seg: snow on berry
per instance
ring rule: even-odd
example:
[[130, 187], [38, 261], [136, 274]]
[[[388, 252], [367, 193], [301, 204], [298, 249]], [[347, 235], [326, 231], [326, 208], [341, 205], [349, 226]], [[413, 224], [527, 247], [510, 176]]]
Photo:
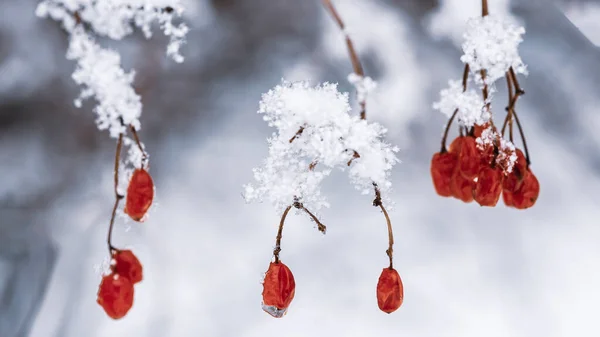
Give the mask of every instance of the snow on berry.
[[518, 46], [523, 41], [522, 36], [525, 32], [524, 28], [519, 26], [515, 26], [512, 22], [504, 18], [488, 15], [487, 16], [471, 18], [467, 23], [467, 28], [464, 34], [465, 41], [462, 46], [464, 54], [461, 58], [462, 63], [469, 64], [471, 71], [476, 74], [475, 78], [481, 81], [479, 74], [481, 70], [486, 70], [486, 77], [485, 81], [488, 85], [505, 76], [505, 74], [512, 66], [516, 73], [527, 74], [527, 69], [518, 52]]
[[483, 125], [489, 120], [490, 116], [489, 112], [484, 107], [485, 103], [478, 93], [472, 89], [464, 91], [461, 82], [452, 80], [447, 83], [449, 83], [449, 87], [440, 91], [440, 101], [433, 103], [433, 108], [438, 110], [449, 118], [458, 110], [457, 117], [459, 124], [470, 128], [477, 124]]
[[[483, 130], [480, 137], [476, 139], [478, 148], [482, 153], [482, 157], [491, 164], [491, 160], [495, 159], [495, 165], [498, 165], [503, 171], [506, 176], [511, 173], [518, 158], [514, 144], [508, 140], [500, 136], [492, 127], [488, 127], [487, 129]], [[494, 146], [498, 146], [498, 152], [495, 156]]]
[[285, 81], [262, 96], [258, 113], [264, 114], [263, 118], [269, 125], [278, 129], [268, 141], [269, 145], [269, 154], [262, 167], [254, 169], [255, 184], [244, 185], [244, 195], [246, 202], [268, 200], [280, 211], [297, 201], [314, 211], [329, 206], [320, 189], [321, 181], [335, 169], [347, 170], [352, 184], [364, 194], [372, 193], [374, 182], [384, 195], [391, 189], [390, 170], [398, 161], [395, 153], [398, 149], [385, 142], [383, 138], [387, 130], [377, 123], [370, 123], [350, 114], [349, 94], [339, 92], [336, 84], [326, 83], [313, 87], [306, 82], [289, 83]]

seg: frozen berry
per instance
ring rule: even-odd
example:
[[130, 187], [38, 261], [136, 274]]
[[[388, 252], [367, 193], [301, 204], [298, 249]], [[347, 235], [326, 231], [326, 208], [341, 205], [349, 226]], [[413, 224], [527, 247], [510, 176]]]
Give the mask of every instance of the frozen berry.
[[450, 185], [452, 196], [466, 203], [469, 203], [473, 201], [473, 193], [474, 183], [472, 179], [467, 179], [461, 175], [457, 169], [454, 173], [451, 180]]
[[134, 254], [131, 250], [119, 250], [113, 254], [113, 259], [115, 260], [115, 264], [113, 267], [113, 271], [117, 274], [130, 280], [133, 285], [143, 280], [143, 272], [142, 265]]
[[502, 195], [504, 203], [507, 207], [514, 207], [513, 194], [513, 192], [507, 191], [505, 188], [502, 193]]
[[134, 292], [133, 284], [126, 278], [114, 274], [110, 274], [103, 277], [99, 289], [97, 297], [97, 302], [105, 311], [108, 316], [114, 319], [119, 319], [125, 316], [131, 308], [133, 304]]
[[519, 189], [527, 173], [527, 162], [525, 157], [523, 153], [520, 149], [516, 149], [515, 153], [518, 159], [515, 162], [511, 173], [506, 176], [503, 182], [503, 189], [509, 192], [513, 193]]
[[498, 167], [494, 167], [484, 166], [479, 172], [476, 185], [473, 196], [475, 200], [482, 206], [488, 206], [492, 207], [496, 206], [502, 192], [503, 171]]
[[448, 197], [452, 195], [450, 187], [450, 182], [457, 164], [457, 158], [456, 154], [448, 152], [443, 153], [435, 153], [431, 162], [431, 174], [434, 186], [437, 194], [444, 197]]
[[377, 286], [377, 298], [379, 309], [389, 314], [397, 310], [403, 304], [403, 285], [400, 277], [397, 271], [392, 268], [384, 268], [379, 278]]
[[536, 202], [539, 195], [540, 190], [540, 186], [539, 182], [534, 174], [528, 169], [528, 172], [522, 184], [518, 190], [513, 193], [513, 199], [514, 207], [518, 209], [526, 209], [532, 207]]
[[264, 279], [262, 296], [263, 300], [262, 307], [264, 311], [277, 318], [283, 317], [286, 313], [288, 308], [294, 297], [295, 293], [295, 283], [293, 275], [289, 268], [284, 264], [280, 262], [271, 262]]
[[467, 136], [463, 138], [458, 161], [459, 172], [467, 179], [474, 179], [477, 175], [479, 171], [480, 165], [480, 152], [478, 148], [474, 137]]
[[144, 221], [146, 213], [152, 204], [154, 193], [154, 186], [152, 178], [145, 169], [136, 169], [131, 178], [127, 191], [126, 205], [124, 212], [130, 216], [134, 221]]

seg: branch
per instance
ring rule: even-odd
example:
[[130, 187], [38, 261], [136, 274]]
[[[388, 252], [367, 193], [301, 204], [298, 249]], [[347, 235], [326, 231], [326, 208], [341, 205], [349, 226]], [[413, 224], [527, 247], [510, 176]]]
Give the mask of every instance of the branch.
[[123, 140], [123, 134], [120, 134], [118, 139], [115, 157], [114, 172], [114, 184], [115, 202], [113, 208], [108, 231], [107, 242], [109, 252], [112, 256], [112, 252], [117, 250], [112, 244], [112, 233], [117, 210], [120, 202], [124, 197], [124, 196], [118, 193], [119, 171], [119, 165]]
[[[322, 0], [325, 8], [326, 8], [333, 18], [342, 32], [344, 33], [347, 47], [350, 59], [353, 67], [354, 73], [364, 78], [365, 76], [364, 69], [356, 51], [353, 43], [345, 29], [345, 25], [336, 9], [333, 4], [331, 0]], [[360, 117], [362, 120], [366, 119], [366, 102], [363, 101], [359, 103], [361, 108]]]
[[324, 234], [326, 234], [326, 226], [321, 223], [317, 217], [306, 208], [305, 208], [303, 204], [297, 201], [295, 201], [293, 205], [296, 208], [305, 211], [313, 220], [317, 224], [318, 230]]

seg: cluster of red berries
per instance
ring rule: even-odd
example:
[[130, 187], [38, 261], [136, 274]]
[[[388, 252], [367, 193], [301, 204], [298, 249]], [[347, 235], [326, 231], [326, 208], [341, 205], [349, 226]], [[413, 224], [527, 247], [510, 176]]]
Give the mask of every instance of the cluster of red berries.
[[[503, 146], [504, 141], [498, 133], [492, 130], [491, 126], [485, 125], [481, 126], [476, 125], [469, 134], [457, 137], [451, 144], [447, 150], [444, 148], [433, 156], [431, 163], [431, 175], [436, 192], [442, 197], [453, 197], [468, 203], [474, 200], [482, 206], [495, 207], [502, 193], [505, 205], [519, 209], [527, 209], [534, 205], [539, 195], [540, 185], [536, 177], [531, 170], [527, 159], [521, 150], [510, 146]], [[481, 138], [483, 134], [487, 134], [486, 140]]]
[[[292, 273], [286, 265], [279, 261], [275, 262], [271, 262], [264, 279], [262, 296], [263, 300], [262, 307], [264, 311], [277, 318], [281, 318], [286, 314], [287, 310], [295, 295], [295, 281]], [[383, 270], [379, 278], [376, 292], [379, 309], [387, 313], [391, 313], [395, 311], [402, 305], [403, 299], [403, 285], [400, 277], [398, 273], [395, 269], [388, 267]]]
[[[113, 248], [109, 241], [109, 248], [111, 251], [111, 262], [110, 273], [102, 278], [97, 295], [97, 302], [104, 310], [108, 316], [114, 319], [119, 319], [125, 316], [132, 306], [134, 297], [134, 285], [142, 281], [142, 265], [131, 250], [121, 250]], [[144, 221], [148, 210], [152, 204], [154, 193], [154, 185], [151, 177], [145, 169], [136, 169], [132, 176], [127, 189], [126, 204], [124, 212], [130, 216], [133, 220], [141, 222]]]

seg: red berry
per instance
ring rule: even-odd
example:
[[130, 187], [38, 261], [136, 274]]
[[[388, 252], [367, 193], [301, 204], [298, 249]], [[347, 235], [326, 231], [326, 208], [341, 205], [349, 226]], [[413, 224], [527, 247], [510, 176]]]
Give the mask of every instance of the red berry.
[[473, 195], [474, 199], [482, 206], [487, 206], [494, 207], [498, 201], [502, 192], [502, 183], [504, 175], [502, 169], [497, 166], [493, 168], [485, 165], [479, 172], [475, 189]]
[[295, 283], [293, 275], [289, 268], [284, 264], [280, 262], [271, 262], [264, 279], [262, 296], [263, 300], [262, 307], [264, 311], [277, 318], [283, 317], [286, 313], [288, 308], [294, 297], [295, 293]]
[[125, 316], [131, 308], [133, 304], [134, 290], [133, 285], [126, 277], [119, 277], [119, 275], [111, 274], [104, 276], [99, 287], [97, 302], [105, 311], [108, 316], [114, 319], [119, 319]]
[[524, 179], [528, 172], [527, 167], [527, 162], [525, 157], [523, 153], [520, 149], [516, 149], [515, 154], [517, 155], [517, 159], [514, 164], [512, 172], [508, 174], [505, 178], [503, 182], [503, 189], [509, 192], [513, 193], [519, 189]]
[[452, 196], [466, 203], [469, 203], [473, 201], [473, 189], [475, 184], [473, 180], [464, 178], [460, 173], [458, 169], [456, 169], [453, 175], [450, 183], [450, 187], [452, 194]]
[[489, 123], [486, 123], [482, 125], [474, 125], [474, 136], [475, 138], [479, 138], [484, 130], [488, 128], [489, 127]]
[[122, 277], [129, 279], [132, 284], [139, 283], [143, 278], [143, 272], [142, 265], [134, 254], [131, 250], [119, 250], [113, 254], [113, 259], [115, 260], [115, 264], [113, 268], [114, 273], [119, 275]]
[[457, 155], [459, 155], [461, 151], [462, 145], [463, 142], [465, 137], [463, 136], [458, 136], [450, 145], [448, 151]]
[[532, 207], [535, 203], [539, 195], [540, 190], [540, 186], [539, 182], [536, 177], [531, 171], [530, 169], [527, 169], [527, 173], [525, 178], [522, 184], [518, 190], [513, 193], [513, 199], [514, 207], [518, 209], [526, 209]]
[[502, 195], [504, 203], [507, 207], [514, 207], [513, 194], [513, 192], [510, 192], [505, 189], [504, 189], [502, 193]]
[[379, 309], [389, 314], [397, 310], [403, 304], [403, 285], [400, 277], [397, 271], [392, 268], [384, 268], [379, 278], [377, 286], [377, 298]]
[[448, 197], [452, 195], [450, 187], [450, 184], [452, 176], [457, 164], [457, 158], [456, 154], [448, 152], [443, 153], [435, 153], [431, 162], [431, 174], [434, 186], [437, 194], [444, 197]]
[[481, 155], [476, 143], [475, 138], [468, 136], [463, 137], [463, 139], [458, 161], [459, 163], [459, 170], [463, 177], [467, 179], [474, 179], [477, 175], [479, 171], [481, 158], [480, 160]]
[[144, 221], [144, 217], [152, 204], [154, 193], [154, 185], [151, 177], [145, 169], [136, 169], [131, 178], [127, 191], [126, 204], [124, 212], [130, 216], [134, 221]]

